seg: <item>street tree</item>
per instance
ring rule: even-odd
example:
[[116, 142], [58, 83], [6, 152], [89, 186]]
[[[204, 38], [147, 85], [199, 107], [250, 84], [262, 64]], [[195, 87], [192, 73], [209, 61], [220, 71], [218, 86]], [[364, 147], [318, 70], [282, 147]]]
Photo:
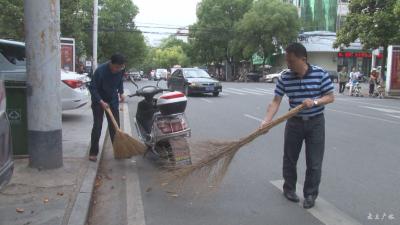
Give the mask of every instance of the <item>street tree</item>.
[[337, 34], [337, 39], [334, 44], [334, 48], [337, 48], [350, 45], [350, 44], [358, 39], [363, 45], [363, 49], [376, 49], [383, 46], [384, 52], [383, 62], [382, 65], [383, 71], [385, 71], [388, 44], [400, 44], [400, 1], [396, 0], [382, 0], [378, 1], [374, 0], [352, 0], [349, 4], [349, 13], [344, 24]]
[[202, 0], [199, 4], [197, 10], [197, 22], [189, 28], [189, 42], [193, 48], [193, 52], [192, 54], [196, 56], [196, 60], [208, 64], [213, 62], [216, 63], [220, 63], [224, 60], [231, 64], [236, 58], [232, 51], [234, 36], [234, 27], [235, 25], [251, 7], [253, 0]]
[[0, 38], [12, 39], [22, 41], [24, 40], [24, 10], [23, 8], [24, 0], [0, 0]]
[[249, 58], [256, 52], [264, 58], [263, 66], [265, 64], [266, 58], [274, 53], [280, 53], [281, 46], [285, 46], [291, 42], [295, 41], [298, 35], [300, 28], [300, 24], [296, 9], [293, 5], [277, 0], [259, 0], [254, 3], [252, 7], [235, 26], [236, 34], [235, 44], [237, 51], [241, 52], [245, 58]]
[[126, 56], [127, 60], [127, 66], [132, 67], [136, 67], [141, 64], [144, 59], [146, 46], [143, 34], [134, 25], [133, 21], [139, 11], [136, 5], [133, 4], [131, 0], [103, 0], [98, 2], [100, 6], [99, 15], [99, 61], [106, 61], [113, 53], [118, 52]]

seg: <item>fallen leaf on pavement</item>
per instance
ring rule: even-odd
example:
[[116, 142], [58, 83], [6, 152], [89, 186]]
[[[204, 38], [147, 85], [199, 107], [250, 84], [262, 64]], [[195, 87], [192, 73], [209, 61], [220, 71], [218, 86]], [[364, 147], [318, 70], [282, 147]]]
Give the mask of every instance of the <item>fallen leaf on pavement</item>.
[[111, 180], [113, 179], [108, 175], [106, 175], [106, 179]]
[[180, 195], [176, 194], [172, 194], [169, 196], [174, 197], [178, 197]]
[[22, 208], [16, 208], [16, 212], [21, 213], [25, 212], [24, 211], [24, 209]]
[[65, 194], [62, 192], [57, 192], [57, 195], [62, 196]]
[[146, 192], [148, 192], [152, 191], [152, 188], [150, 187], [146, 189]]
[[167, 183], [162, 183], [161, 186], [165, 186], [169, 184]]
[[50, 202], [48, 201], [50, 200], [46, 197], [47, 198], [44, 198], [43, 202], [46, 203]]

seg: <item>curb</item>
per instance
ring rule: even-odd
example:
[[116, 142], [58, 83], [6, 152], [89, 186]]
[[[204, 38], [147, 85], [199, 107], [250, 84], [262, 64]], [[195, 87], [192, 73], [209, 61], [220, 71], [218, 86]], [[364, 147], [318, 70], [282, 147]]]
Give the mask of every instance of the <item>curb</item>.
[[[102, 132], [99, 143], [100, 144], [99, 148], [99, 152], [98, 156], [100, 156], [96, 163], [90, 162], [87, 170], [85, 174], [78, 194], [75, 200], [67, 225], [85, 225], [87, 221], [88, 216], [96, 177], [101, 158], [101, 157], [106, 139], [107, 129]], [[107, 120], [103, 120], [103, 128], [108, 126], [105, 126]], [[88, 150], [89, 152], [90, 142], [89, 144]]]
[[[134, 159], [125, 159], [126, 177], [126, 198], [127, 208], [126, 206], [127, 225], [146, 225], [145, 220], [144, 209], [141, 190], [140, 183], [137, 166]], [[131, 123], [129, 115], [129, 109], [127, 103], [123, 103], [124, 110], [123, 113], [123, 128], [124, 132], [131, 136], [133, 136], [132, 134]]]

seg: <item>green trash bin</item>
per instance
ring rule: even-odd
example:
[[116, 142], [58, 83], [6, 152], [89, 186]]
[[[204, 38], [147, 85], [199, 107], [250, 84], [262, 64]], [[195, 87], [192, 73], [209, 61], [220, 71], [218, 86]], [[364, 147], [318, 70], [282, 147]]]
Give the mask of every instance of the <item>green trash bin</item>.
[[27, 86], [25, 81], [5, 81], [6, 95], [6, 109], [8, 117], [11, 127], [11, 131], [13, 151], [14, 155], [28, 155], [28, 148], [27, 122]]

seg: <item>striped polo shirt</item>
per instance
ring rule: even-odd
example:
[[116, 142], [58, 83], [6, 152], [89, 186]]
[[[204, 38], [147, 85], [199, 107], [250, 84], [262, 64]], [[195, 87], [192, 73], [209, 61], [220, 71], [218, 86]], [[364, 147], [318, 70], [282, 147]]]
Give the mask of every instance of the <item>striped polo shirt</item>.
[[[303, 78], [298, 78], [295, 73], [289, 70], [281, 75], [277, 83], [275, 91], [275, 95], [283, 97], [286, 93], [289, 99], [289, 104], [291, 109], [301, 104], [304, 100], [308, 98], [313, 99], [317, 99], [334, 91], [334, 87], [328, 73], [319, 67], [312, 65], [308, 64], [309, 68], [306, 74]], [[305, 116], [309, 117], [317, 115], [322, 113], [324, 109], [324, 106], [315, 106], [309, 109], [305, 109], [298, 114], [298, 116]]]

